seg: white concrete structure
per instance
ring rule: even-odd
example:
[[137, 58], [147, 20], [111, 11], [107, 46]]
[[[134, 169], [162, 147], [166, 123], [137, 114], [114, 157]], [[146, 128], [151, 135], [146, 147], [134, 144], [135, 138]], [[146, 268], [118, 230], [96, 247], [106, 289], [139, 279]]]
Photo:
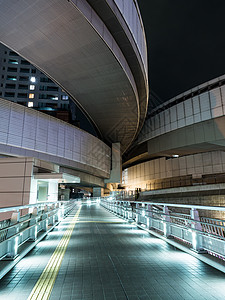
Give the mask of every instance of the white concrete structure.
[[[159, 180], [177, 178], [181, 178], [190, 177], [191, 179], [196, 178], [201, 178], [207, 175], [217, 175], [225, 173], [225, 151], [211, 151], [213, 152], [208, 152], [182, 156], [182, 157], [166, 159], [165, 157], [160, 158], [141, 163], [131, 167], [124, 170], [123, 182], [129, 189], [134, 190], [138, 187], [144, 190], [149, 189], [151, 185], [153, 190], [157, 188], [157, 184], [153, 185]], [[207, 182], [207, 177], [205, 180], [205, 185]]]
[[[59, 169], [56, 173], [64, 173], [80, 178], [81, 183], [85, 182], [101, 189], [104, 185], [104, 179], [119, 182], [121, 174], [121, 156], [131, 144], [140, 130], [146, 114], [148, 97], [147, 54], [144, 30], [137, 2], [136, 0], [128, 1], [120, 0], [114, 1], [64, 0], [37, 1], [23, 0], [19, 3], [15, 0], [9, 2], [5, 1], [1, 2], [0, 19], [0, 42], [29, 62], [61, 87], [78, 105], [91, 120], [102, 141], [81, 130], [64, 122], [10, 102], [0, 99], [0, 153], [6, 156], [22, 157], [36, 159], [55, 164]], [[43, 200], [46, 196], [47, 190], [52, 192], [50, 197], [56, 199], [56, 183], [53, 178], [43, 179], [39, 188], [35, 181], [30, 185], [32, 194]], [[115, 163], [111, 161], [111, 151], [110, 147], [113, 143], [117, 144], [120, 151]], [[30, 202], [36, 201], [30, 196]], [[44, 184], [48, 180], [48, 187]]]
[[1, 42], [36, 66], [54, 81], [58, 83], [69, 96], [80, 105], [94, 123], [101, 136], [109, 142], [120, 142], [122, 153], [127, 149], [137, 134], [144, 120], [147, 106], [148, 90], [146, 49], [143, 25], [136, 1], [100, 1], [99, 5], [103, 5], [104, 9], [98, 10], [95, 1], [77, 0], [65, 1], [61, 0], [41, 1], [35, 2], [22, 0], [19, 5], [17, 1], [12, 0], [10, 4], [6, 1], [1, 4], [0, 19], [0, 42]]
[[26, 156], [38, 158], [46, 161], [76, 169], [80, 169], [96, 176], [104, 177], [108, 177], [110, 173], [110, 148], [100, 140], [88, 133], [80, 129], [65, 122], [31, 109], [6, 100], [0, 99], [0, 152], [7, 155], [18, 156]]
[[134, 190], [140, 189], [150, 191], [143, 193], [147, 196], [161, 201], [163, 198], [173, 197], [173, 201], [188, 203], [199, 203], [220, 205], [224, 205], [225, 161], [225, 76], [221, 76], [185, 92], [160, 105], [150, 112], [138, 137], [135, 142], [136, 152], [127, 160], [123, 173], [123, 184], [127, 189]]

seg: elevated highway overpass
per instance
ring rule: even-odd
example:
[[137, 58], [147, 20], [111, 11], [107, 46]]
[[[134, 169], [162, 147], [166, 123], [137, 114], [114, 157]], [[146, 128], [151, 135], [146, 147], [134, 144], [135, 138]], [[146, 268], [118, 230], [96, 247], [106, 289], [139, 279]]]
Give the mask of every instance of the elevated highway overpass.
[[109, 143], [120, 142], [122, 153], [126, 150], [135, 138], [144, 120], [147, 106], [148, 91], [147, 68], [147, 58], [144, 31], [139, 10], [136, 1], [131, 1], [125, 5], [123, 0], [111, 1], [95, 1], [95, 5], [90, 1], [81, 0], [77, 1], [73, 0], [68, 1], [58, 0], [19, 1], [14, 0], [9, 2], [2, 0], [1, 5], [0, 18], [0, 41], [37, 67], [65, 90], [76, 103], [80, 106], [96, 127], [100, 137]]

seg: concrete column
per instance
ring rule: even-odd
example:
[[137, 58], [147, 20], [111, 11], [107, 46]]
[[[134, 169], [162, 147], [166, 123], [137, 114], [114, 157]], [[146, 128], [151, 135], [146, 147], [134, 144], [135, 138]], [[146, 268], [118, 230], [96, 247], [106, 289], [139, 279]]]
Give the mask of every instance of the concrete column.
[[104, 189], [100, 187], [94, 187], [93, 190], [93, 197], [102, 197], [104, 194]]
[[103, 181], [106, 183], [121, 183], [122, 173], [122, 161], [121, 156], [120, 143], [112, 143], [112, 166], [110, 174], [110, 178]]
[[[9, 157], [11, 158], [1, 158], [0, 161], [0, 207], [16, 206], [20, 206], [25, 205], [30, 203], [30, 199], [31, 181], [33, 175], [33, 171], [34, 159], [30, 158], [23, 157], [17, 158]], [[0, 221], [6, 219], [10, 217], [8, 213], [0, 213]], [[21, 216], [27, 213], [27, 208], [21, 212]]]

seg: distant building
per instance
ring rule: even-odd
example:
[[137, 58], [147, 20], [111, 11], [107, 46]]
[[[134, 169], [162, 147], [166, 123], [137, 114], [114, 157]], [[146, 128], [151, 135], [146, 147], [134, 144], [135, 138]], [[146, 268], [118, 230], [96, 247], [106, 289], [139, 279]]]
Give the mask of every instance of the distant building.
[[13, 51], [1, 44], [0, 45], [0, 97], [8, 100], [43, 112], [62, 120], [82, 128], [95, 135], [95, 133], [91, 124], [80, 110], [64, 91], [49, 78], [39, 70], [26, 60]]

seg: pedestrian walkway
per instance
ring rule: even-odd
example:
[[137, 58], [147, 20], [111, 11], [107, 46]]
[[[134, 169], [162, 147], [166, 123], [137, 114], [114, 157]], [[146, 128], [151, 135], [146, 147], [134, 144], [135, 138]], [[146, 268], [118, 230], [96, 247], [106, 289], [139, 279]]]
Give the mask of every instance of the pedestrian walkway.
[[0, 281], [0, 299], [14, 300], [35, 299], [68, 300], [92, 300], [109, 300], [118, 299], [122, 300], [173, 299], [211, 300], [220, 299], [225, 299], [225, 274], [205, 264], [194, 257], [177, 249], [163, 241], [138, 228], [134, 224], [130, 224], [116, 217], [97, 204], [88, 205], [84, 204], [78, 208], [42, 241]]

